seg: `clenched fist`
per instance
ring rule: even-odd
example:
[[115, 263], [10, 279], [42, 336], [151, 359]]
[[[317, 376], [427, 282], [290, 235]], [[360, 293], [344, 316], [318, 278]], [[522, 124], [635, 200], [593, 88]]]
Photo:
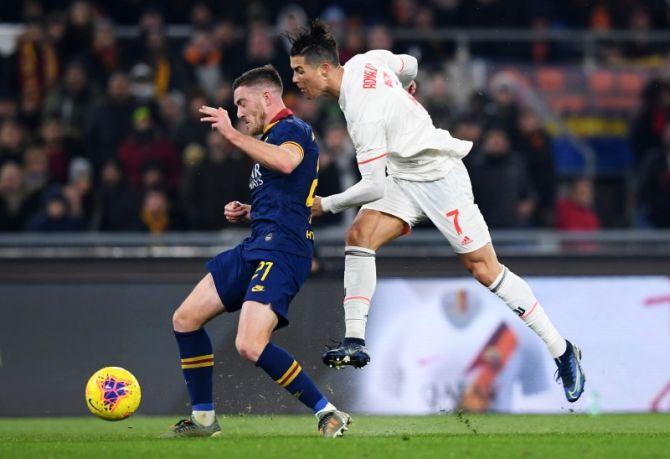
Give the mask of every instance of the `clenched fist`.
[[239, 201], [232, 201], [227, 204], [224, 208], [224, 214], [227, 220], [232, 223], [249, 222], [251, 219], [251, 205], [247, 204], [240, 203]]

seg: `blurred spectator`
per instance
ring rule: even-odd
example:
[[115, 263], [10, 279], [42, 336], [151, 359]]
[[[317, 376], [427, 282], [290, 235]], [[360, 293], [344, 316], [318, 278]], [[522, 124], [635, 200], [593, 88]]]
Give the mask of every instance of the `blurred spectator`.
[[566, 196], [558, 200], [556, 207], [556, 214], [555, 225], [556, 229], [567, 231], [594, 231], [600, 229], [601, 223], [599, 218], [593, 209], [593, 184], [591, 180], [585, 178], [581, 178], [573, 181], [569, 186], [569, 190]]
[[212, 25], [213, 16], [212, 11], [210, 7], [206, 2], [197, 2], [192, 5], [190, 17], [190, 23], [194, 28], [199, 29], [210, 28]]
[[[464, 116], [459, 118], [454, 125], [452, 134], [455, 138], [472, 141], [475, 149], [478, 147], [481, 136], [482, 136], [483, 130], [481, 123], [471, 116]], [[468, 158], [476, 152], [471, 152], [466, 158]]]
[[176, 129], [173, 136], [177, 150], [182, 157], [187, 145], [196, 144], [204, 147], [206, 144], [206, 138], [211, 129], [207, 124], [200, 121], [201, 114], [199, 112], [200, 107], [204, 105], [209, 105], [207, 99], [203, 93], [195, 92], [190, 95], [188, 101], [186, 117]]
[[67, 179], [70, 156], [71, 152], [75, 157], [78, 152], [71, 142], [66, 142], [63, 137], [61, 122], [59, 118], [54, 117], [52, 118], [46, 118], [43, 122], [40, 131], [40, 138], [44, 145], [48, 160], [50, 176], [56, 181], [60, 183], [65, 183]]
[[132, 113], [133, 127], [131, 132], [120, 145], [118, 156], [124, 171], [131, 184], [139, 188], [142, 188], [142, 174], [145, 167], [152, 162], [160, 164], [165, 173], [167, 185], [172, 189], [177, 189], [180, 173], [180, 161], [175, 147], [171, 141], [161, 133], [156, 126], [149, 108], [145, 106], [140, 106]]
[[234, 149], [217, 131], [210, 131], [207, 138], [207, 156], [199, 162], [189, 165], [185, 171], [181, 190], [182, 200], [193, 229], [202, 230], [217, 230], [230, 225], [224, 217], [224, 206], [229, 202], [235, 200], [247, 203], [250, 198], [248, 183], [251, 168], [251, 164], [247, 157]]
[[362, 25], [358, 22], [350, 21], [349, 25], [346, 29], [345, 38], [339, 43], [340, 61], [345, 64], [352, 57], [365, 51], [366, 41], [365, 31]]
[[80, 158], [74, 158], [70, 164], [67, 184], [63, 189], [63, 193], [68, 201], [70, 212], [72, 216], [80, 219], [87, 229], [89, 229], [94, 219], [96, 210], [96, 200], [93, 185], [93, 173], [91, 165], [87, 159], [79, 157]]
[[144, 54], [141, 58], [141, 62], [147, 64], [151, 70], [148, 74], [153, 80], [145, 82], [151, 85], [151, 96], [159, 98], [170, 91], [175, 91], [183, 88], [187, 88], [191, 84], [182, 61], [179, 57], [173, 54], [164, 30], [147, 32], [144, 42]]
[[20, 99], [25, 99], [41, 101], [49, 89], [57, 86], [60, 68], [57, 52], [53, 44], [46, 40], [43, 25], [40, 19], [31, 19], [25, 26], [25, 30], [18, 40], [15, 53], [12, 59], [12, 78]]
[[99, 220], [98, 227], [100, 231], [131, 231], [139, 228], [139, 213], [141, 197], [141, 193], [125, 181], [120, 164], [117, 159], [110, 159], [103, 166], [100, 173], [99, 198]]
[[475, 199], [481, 210], [489, 226], [496, 228], [503, 228], [524, 227], [530, 222], [530, 218], [534, 208], [533, 193], [526, 166], [521, 157], [511, 150], [511, 145], [505, 130], [498, 127], [494, 127], [484, 134], [481, 154], [477, 155], [473, 161], [470, 171]]
[[25, 145], [25, 133], [21, 125], [12, 119], [6, 119], [0, 126], [0, 165], [7, 160], [21, 162]]
[[63, 48], [63, 43], [66, 31], [67, 23], [66, 15], [61, 11], [56, 10], [50, 13], [46, 19], [45, 30], [45, 37], [48, 42], [52, 44], [57, 53], [59, 62], [65, 62], [72, 57], [68, 56]]
[[32, 218], [27, 227], [28, 231], [47, 232], [70, 232], [83, 231], [85, 227], [83, 222], [80, 218], [73, 216], [70, 212], [68, 201], [60, 190], [55, 189], [46, 194], [44, 200], [44, 207], [36, 216]]
[[642, 206], [642, 210], [653, 226], [661, 228], [666, 228], [670, 227], [670, 121], [665, 126], [663, 133], [663, 143], [661, 147], [653, 150], [646, 154], [641, 169], [639, 183], [639, 199]]
[[418, 11], [417, 1], [413, 0], [393, 0], [391, 6], [391, 12], [393, 20], [393, 26], [410, 28], [413, 24]]
[[51, 184], [51, 179], [48, 158], [44, 146], [39, 144], [33, 144], [26, 149], [23, 158], [24, 179], [26, 187], [29, 193], [40, 193], [48, 188]]
[[511, 140], [514, 141], [517, 135], [517, 124], [519, 116], [519, 108], [516, 99], [516, 94], [512, 83], [505, 80], [501, 80], [492, 82], [492, 113], [489, 113], [490, 121], [494, 122], [505, 130], [509, 135]]
[[[355, 22], [354, 21], [348, 22], [347, 14], [341, 6], [336, 4], [331, 4], [320, 14], [320, 19], [326, 23], [340, 46], [341, 51], [347, 31], [352, 29]], [[306, 25], [306, 22], [302, 25]]]
[[[288, 36], [293, 36], [298, 32], [300, 28], [304, 27], [308, 24], [308, 19], [304, 9], [300, 5], [293, 3], [282, 8], [277, 17], [276, 29], [281, 35], [281, 43], [284, 51], [287, 55], [292, 47]], [[336, 32], [331, 29], [332, 32]]]
[[521, 112], [518, 122], [518, 129], [517, 148], [524, 158], [532, 185], [536, 193], [536, 205], [533, 217], [534, 226], [552, 227], [555, 197], [556, 175], [556, 170], [550, 137], [541, 124], [539, 117], [530, 108]]
[[130, 93], [138, 104], [152, 106], [154, 102], [154, 98], [156, 94], [156, 87], [154, 83], [154, 68], [143, 62], [139, 62], [133, 65], [129, 73], [130, 89]]
[[451, 110], [453, 103], [450, 96], [446, 75], [441, 72], [435, 72], [429, 75], [426, 89], [418, 88], [418, 93], [422, 103], [431, 116], [436, 127], [445, 129], [449, 129], [451, 124]]
[[43, 113], [45, 117], [56, 117], [60, 119], [65, 136], [79, 142], [83, 140], [82, 128], [85, 124], [91, 102], [94, 98], [94, 92], [89, 85], [87, 73], [83, 64], [77, 61], [72, 61], [67, 65], [61, 86], [52, 90], [45, 101]]
[[239, 30], [236, 25], [232, 20], [226, 19], [218, 22], [214, 25], [213, 32], [213, 36], [216, 47], [222, 54], [223, 70], [224, 76], [234, 77], [228, 73], [228, 67], [235, 62], [238, 57], [236, 54], [240, 46], [237, 34]]
[[[530, 43], [529, 49], [530, 53], [529, 57], [532, 62], [539, 65], [550, 63], [555, 63], [559, 57], [555, 43], [544, 39], [537, 39]], [[541, 15], [537, 15], [531, 19], [530, 26], [532, 31], [540, 33], [548, 31], [551, 27], [549, 19], [546, 17]]]
[[63, 40], [63, 53], [70, 58], [80, 58], [84, 57], [90, 45], [93, 41], [94, 31], [94, 14], [92, 6], [86, 1], [82, 0], [75, 0], [70, 4], [68, 14], [66, 30]]
[[119, 70], [124, 64], [124, 55], [118, 42], [113, 24], [109, 21], [103, 19], [96, 21], [93, 41], [90, 48], [84, 58], [91, 78], [97, 85], [97, 90], [103, 90], [104, 84], [115, 70]]
[[183, 115], [185, 103], [183, 95], [178, 92], [166, 94], [159, 98], [158, 102], [161, 120], [161, 124], [166, 128], [169, 133], [174, 133], [183, 121]]
[[432, 0], [437, 21], [437, 24], [441, 26], [459, 26], [463, 24], [462, 0]]
[[157, 32], [163, 29], [165, 25], [165, 20], [163, 12], [162, 12], [160, 3], [150, 2], [144, 8], [139, 20], [140, 32], [141, 36], [151, 32]]
[[145, 193], [140, 211], [140, 229], [155, 234], [160, 234], [165, 232], [179, 230], [183, 229], [182, 223], [177, 215], [172, 212], [171, 204], [166, 193], [159, 189], [155, 190], [150, 190]]
[[653, 25], [649, 10], [641, 5], [636, 5], [633, 10], [628, 12], [628, 21], [630, 30], [634, 32], [634, 36], [633, 40], [625, 45], [624, 50], [625, 57], [636, 59], [645, 58], [647, 59], [657, 54], [659, 50], [656, 44], [651, 41], [649, 36]]
[[212, 34], [209, 30], [202, 30], [197, 30], [192, 34], [189, 42], [184, 51], [183, 56], [188, 71], [192, 74], [191, 81], [197, 82], [199, 88], [209, 97], [213, 97], [216, 89], [223, 78], [221, 67], [222, 56], [215, 43]]
[[24, 229], [29, 216], [36, 210], [39, 204], [39, 199], [35, 195], [31, 195], [25, 186], [23, 171], [18, 163], [12, 161], [8, 161], [0, 166], [0, 231], [20, 231]]
[[[320, 196], [326, 196], [338, 193], [354, 185], [360, 178], [358, 174], [358, 168], [356, 164], [354, 147], [347, 133], [346, 127], [338, 122], [326, 126], [319, 158], [319, 183], [317, 187], [316, 194]], [[355, 209], [349, 209], [339, 214], [327, 214], [312, 222], [316, 226], [323, 226], [339, 223], [343, 221], [352, 221], [355, 214]]]
[[[422, 40], [415, 40], [405, 45], [405, 51], [410, 54], [418, 58], [423, 65], [441, 66], [444, 59], [452, 56], [454, 48], [453, 44], [440, 39], [424, 39]], [[422, 30], [430, 30], [435, 29], [435, 22], [436, 20], [434, 10], [424, 5], [419, 7], [416, 15], [414, 19], [413, 27]]]
[[368, 30], [367, 37], [367, 49], [370, 50], [378, 49], [393, 50], [393, 39], [388, 28], [383, 25], [375, 25]]
[[636, 154], [636, 162], [638, 165], [643, 163], [645, 154], [661, 147], [662, 143], [662, 135], [666, 125], [670, 122], [670, 83], [656, 79], [652, 79], [647, 85], [642, 94], [642, 103], [638, 114], [631, 128], [631, 142]]
[[0, 95], [0, 122], [1, 122], [7, 119], [15, 119], [18, 115], [18, 106], [15, 99], [8, 95]]
[[116, 156], [119, 144], [130, 132], [132, 128], [132, 114], [136, 107], [135, 101], [130, 92], [130, 84], [127, 74], [120, 72], [115, 72], [110, 77], [107, 87], [107, 94], [100, 103], [93, 107], [87, 121], [85, 129], [85, 149], [87, 156], [92, 162], [96, 170], [109, 159]]
[[292, 78], [292, 73], [290, 69], [288, 53], [275, 41], [267, 27], [264, 23], [257, 22], [250, 25], [248, 32], [243, 58], [237, 67], [235, 75], [228, 75], [232, 78], [235, 78], [247, 70], [270, 63], [276, 68], [287, 87]]

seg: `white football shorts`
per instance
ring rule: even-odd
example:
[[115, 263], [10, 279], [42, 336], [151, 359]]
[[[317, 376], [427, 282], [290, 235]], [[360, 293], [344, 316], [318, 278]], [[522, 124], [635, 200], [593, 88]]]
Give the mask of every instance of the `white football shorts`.
[[376, 210], [396, 217], [407, 223], [410, 228], [422, 220], [429, 219], [446, 238], [456, 253], [470, 253], [491, 242], [488, 227], [478, 207], [474, 202], [471, 183], [468, 173], [462, 161], [458, 161], [449, 173], [442, 179], [427, 182], [409, 181], [388, 176], [384, 198], [364, 205], [362, 209]]

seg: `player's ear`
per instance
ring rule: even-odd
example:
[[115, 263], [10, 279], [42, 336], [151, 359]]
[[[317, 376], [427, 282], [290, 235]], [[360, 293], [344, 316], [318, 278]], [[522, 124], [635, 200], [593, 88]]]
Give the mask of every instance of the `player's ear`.
[[273, 96], [269, 90], [265, 90], [262, 94], [262, 98], [265, 105], [265, 106], [269, 106], [272, 105], [273, 100]]
[[326, 77], [331, 70], [332, 69], [332, 65], [328, 62], [324, 62], [320, 64], [318, 68], [319, 72], [322, 77]]

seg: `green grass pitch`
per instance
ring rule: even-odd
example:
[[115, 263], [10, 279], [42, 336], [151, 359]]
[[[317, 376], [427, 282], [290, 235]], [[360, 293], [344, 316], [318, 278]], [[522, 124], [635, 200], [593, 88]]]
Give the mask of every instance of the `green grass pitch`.
[[222, 416], [220, 421], [224, 434], [218, 438], [161, 440], [157, 438], [176, 418], [138, 416], [119, 422], [106, 422], [92, 417], [80, 418], [0, 418], [0, 458], [99, 457], [184, 458], [188, 457], [265, 458], [421, 458], [490, 458], [494, 457], [525, 458], [670, 458], [670, 414], [632, 414], [592, 416], [572, 414], [556, 415], [450, 415], [424, 417], [397, 417], [355, 416], [350, 430], [343, 438], [326, 440], [317, 436], [314, 417], [308, 416]]

